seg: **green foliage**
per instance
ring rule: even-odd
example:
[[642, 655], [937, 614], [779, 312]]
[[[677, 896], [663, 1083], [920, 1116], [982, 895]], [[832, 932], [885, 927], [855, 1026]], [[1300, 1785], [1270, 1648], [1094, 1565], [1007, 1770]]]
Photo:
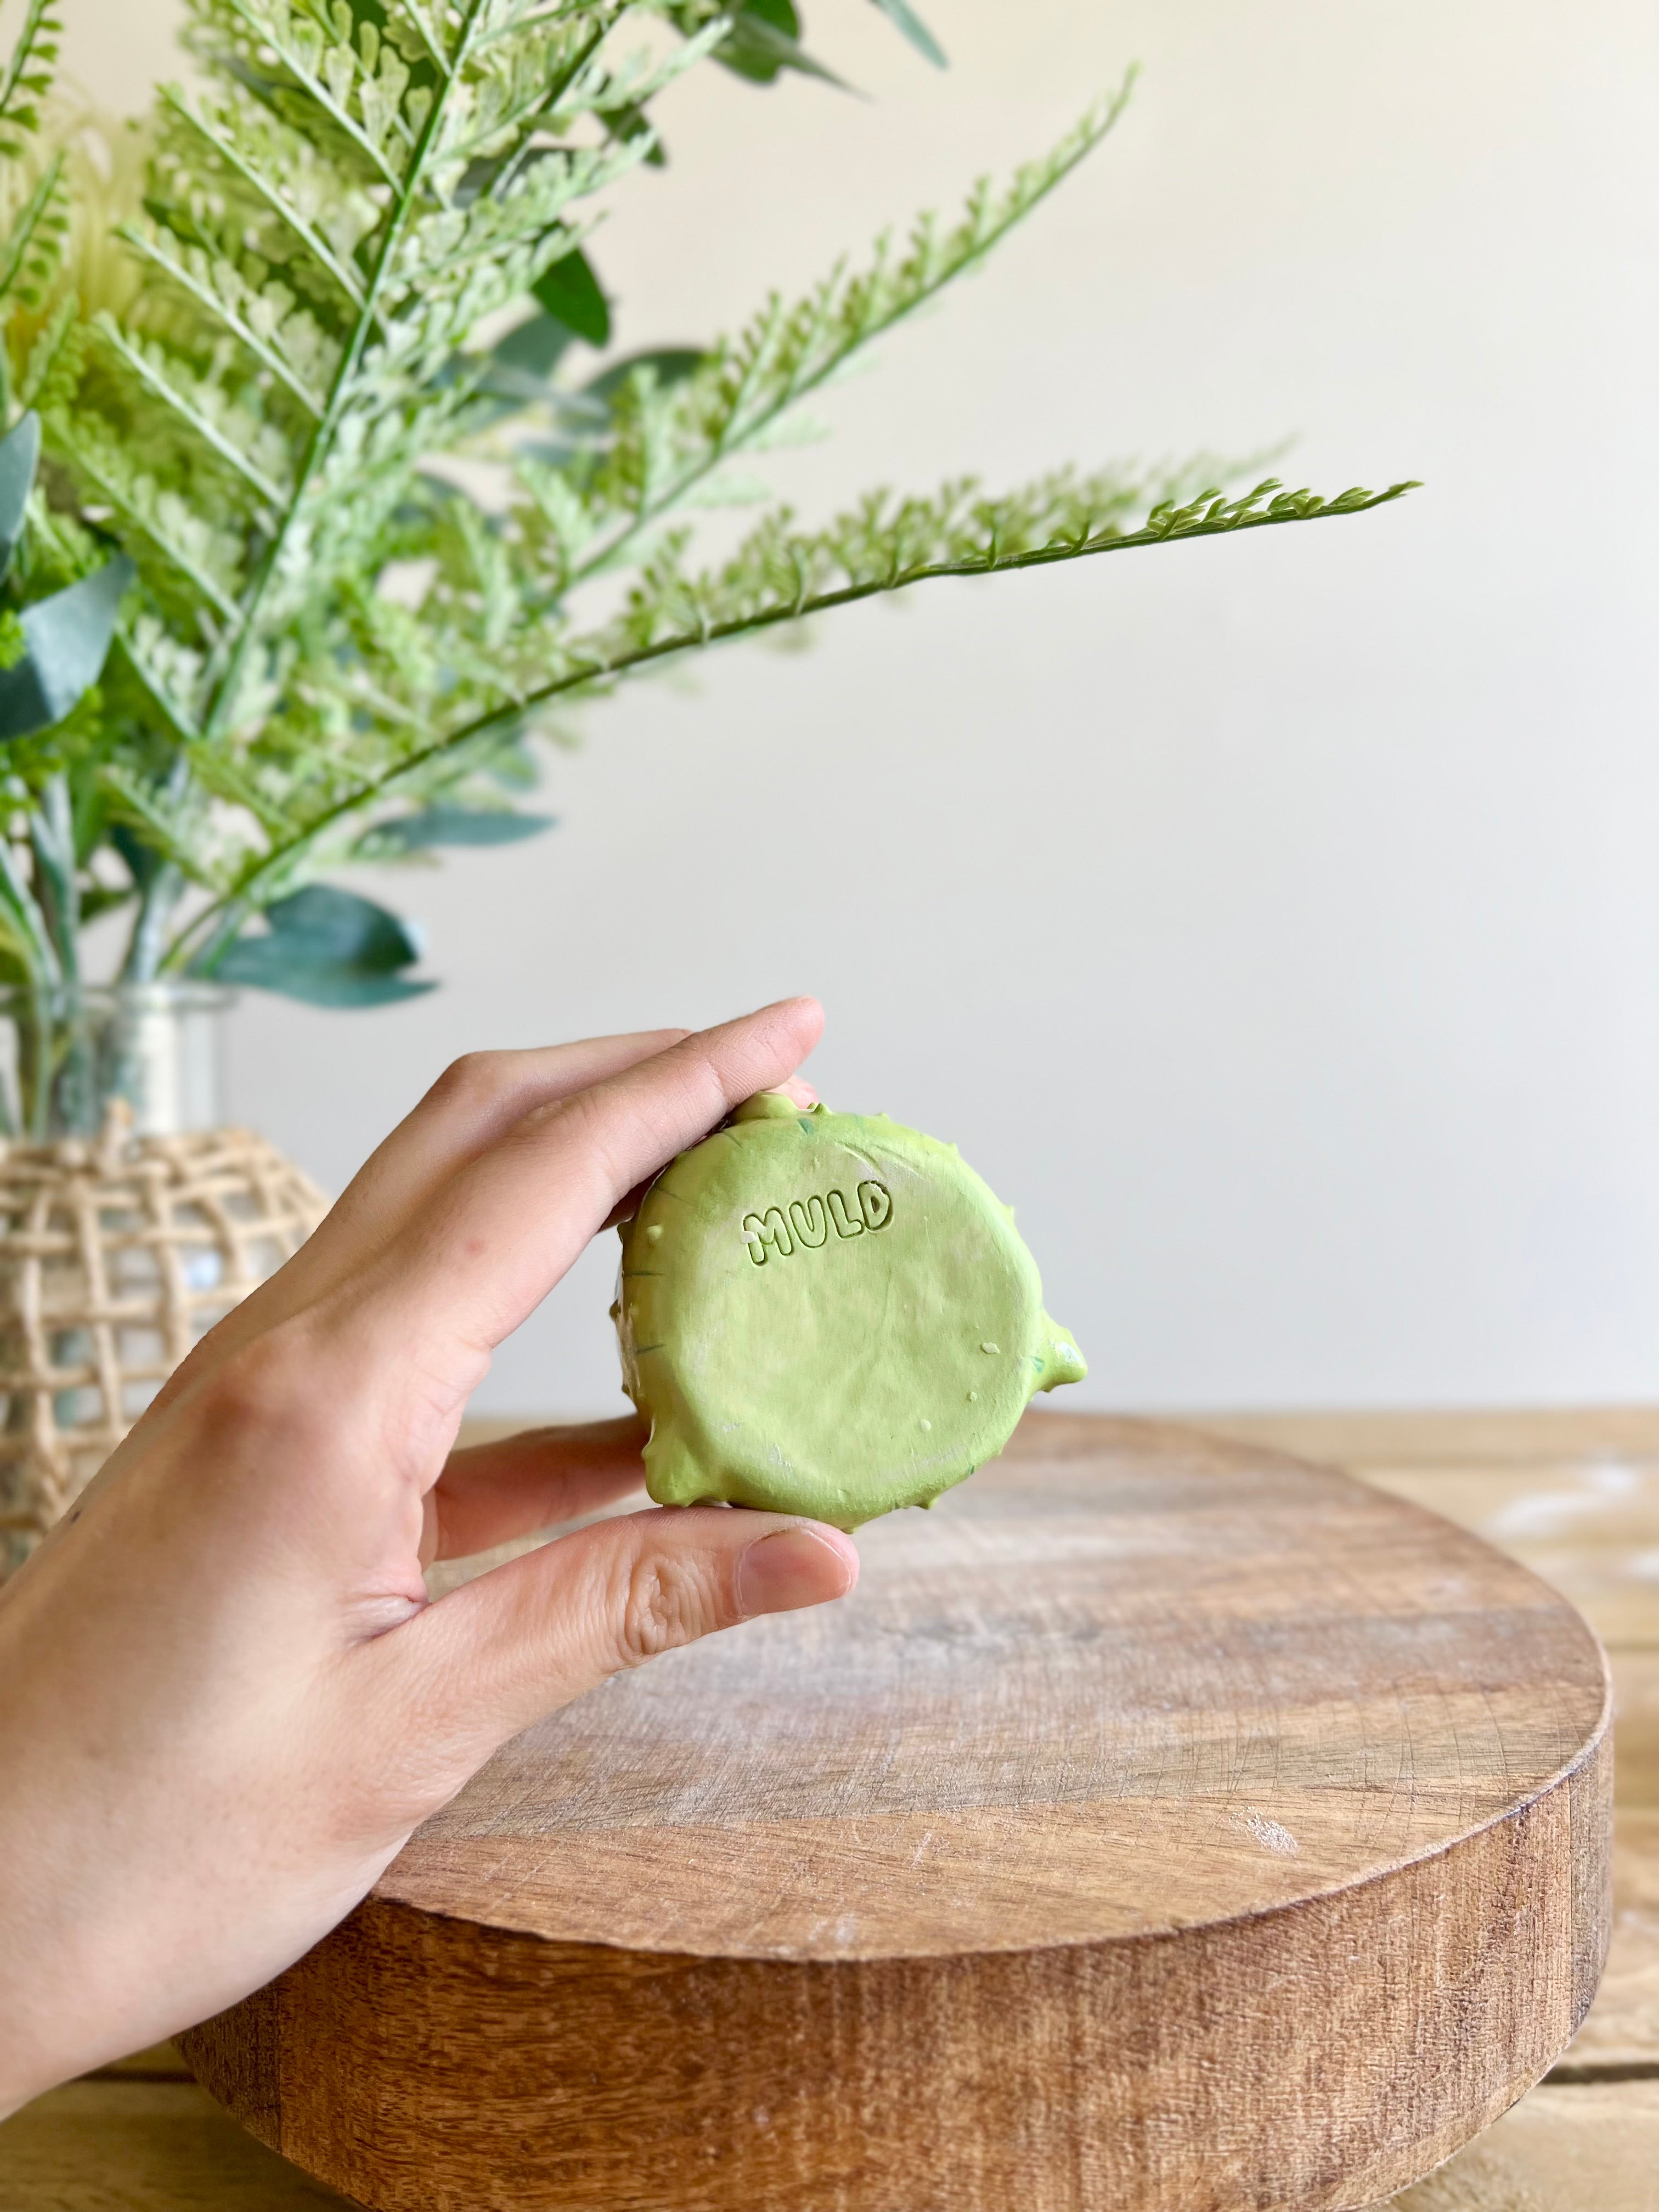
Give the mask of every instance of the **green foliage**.
[[0, 579], [4, 577], [23, 533], [28, 497], [34, 486], [40, 452], [40, 427], [39, 416], [31, 411], [0, 442]]
[[[790, 415], [866, 346], [974, 267], [1099, 143], [1120, 115], [1128, 86], [1000, 190], [982, 183], [953, 224], [927, 218], [793, 301], [775, 295], [735, 337], [573, 369], [611, 337], [611, 307], [588, 247], [608, 188], [661, 153], [652, 105], [678, 75], [709, 59], [756, 84], [830, 73], [808, 53], [792, 0], [186, 0], [196, 86], [158, 93], [142, 197], [116, 223], [131, 275], [112, 288], [65, 226], [65, 149], [34, 140], [57, 33], [47, 0], [27, 0], [21, 40], [0, 88], [0, 137], [15, 166], [0, 271], [10, 438], [0, 447], [0, 556], [19, 549], [0, 592], [0, 738], [8, 773], [0, 833], [0, 979], [52, 983], [77, 973], [76, 933], [92, 913], [130, 909], [124, 974], [207, 973], [336, 1006], [408, 997], [416, 943], [386, 909], [318, 880], [348, 860], [409, 861], [442, 846], [501, 842], [549, 825], [514, 805], [549, 714], [660, 659], [910, 584], [1358, 511], [1405, 488], [1325, 501], [1269, 483], [1231, 501], [1198, 470], [1060, 476], [995, 499], [966, 480], [931, 498], [872, 493], [817, 530], [775, 508], [720, 563], [697, 564], [691, 518], [709, 504], [754, 496], [733, 467], [788, 432]], [[873, 2], [929, 62], [945, 58], [907, 0]], [[46, 463], [36, 483], [28, 408], [39, 411]], [[609, 580], [610, 615], [594, 615], [586, 587]]]
[[873, 0], [873, 4], [890, 20], [914, 47], [936, 67], [946, 67], [946, 57], [931, 32], [905, 0]]
[[[15, 607], [0, 611], [0, 743], [24, 738], [62, 722], [76, 708], [98, 679], [108, 652], [121, 599], [134, 577], [133, 563], [120, 556], [48, 596], [33, 599], [19, 613]], [[34, 489], [41, 449], [40, 418], [31, 411], [0, 441], [0, 579], [9, 570], [23, 534], [29, 499]]]
[[519, 842], [553, 826], [552, 817], [505, 810], [439, 804], [411, 814], [390, 817], [378, 823], [369, 835], [374, 843], [359, 850], [359, 857], [386, 857], [428, 850], [439, 847], [491, 846]]
[[312, 1004], [336, 1007], [362, 1007], [397, 1002], [434, 988], [429, 983], [408, 981], [399, 972], [420, 959], [422, 946], [408, 925], [377, 904], [332, 885], [313, 884], [274, 902], [265, 910], [266, 930], [246, 934], [229, 947], [217, 964], [221, 979], [278, 991]]
[[[22, 22], [9, 60], [0, 76], [0, 161], [28, 182], [12, 206], [0, 240], [0, 338], [9, 335], [19, 313], [37, 307], [58, 274], [68, 227], [64, 186], [66, 160], [62, 149], [53, 149], [31, 165], [31, 142], [41, 131], [41, 103], [50, 94], [62, 30], [52, 0], [27, 0]], [[0, 343], [0, 421], [8, 420], [11, 366]], [[21, 404], [26, 408], [33, 404], [27, 394]]]
[[578, 249], [551, 265], [530, 289], [545, 317], [595, 348], [608, 344], [611, 334], [610, 307], [586, 256]]
[[136, 573], [131, 562], [122, 555], [74, 584], [27, 605], [17, 618], [21, 648], [0, 677], [0, 742], [12, 741], [58, 724], [71, 714], [97, 681], [107, 657], [120, 603]]
[[40, 104], [50, 94], [63, 33], [55, 0], [27, 0], [23, 18], [9, 58], [0, 76], [0, 155], [15, 159], [23, 153], [22, 135], [38, 131], [40, 123]]

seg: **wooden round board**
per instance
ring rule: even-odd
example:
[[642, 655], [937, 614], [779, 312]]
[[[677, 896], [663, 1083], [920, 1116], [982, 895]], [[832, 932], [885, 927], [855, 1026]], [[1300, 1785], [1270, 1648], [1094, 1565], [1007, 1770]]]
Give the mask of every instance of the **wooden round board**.
[[864, 1530], [862, 1585], [844, 1607], [757, 1622], [620, 1678], [515, 1741], [413, 1840], [358, 1911], [276, 1983], [187, 2039], [191, 2065], [258, 2136], [375, 2212], [1173, 2212], [1368, 2205], [1414, 2180], [1506, 2108], [1564, 2049], [1589, 2004], [1606, 1953], [1611, 1825], [1607, 1674], [1595, 1639], [1568, 1604], [1519, 1565], [1430, 1514], [1327, 1471], [1150, 1425], [1046, 1414], [1029, 1418], [1006, 1457], [939, 1503]]

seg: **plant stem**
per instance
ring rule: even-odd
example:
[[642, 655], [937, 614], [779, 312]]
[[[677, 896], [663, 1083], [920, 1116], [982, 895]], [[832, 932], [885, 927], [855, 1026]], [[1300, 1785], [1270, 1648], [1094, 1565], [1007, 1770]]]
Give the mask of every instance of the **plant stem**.
[[40, 995], [31, 993], [27, 997], [20, 994], [15, 1004], [19, 1116], [23, 1130], [35, 1142], [44, 1141], [47, 1133], [51, 1058], [49, 1016], [44, 1014]]
[[138, 984], [155, 980], [166, 950], [167, 929], [185, 888], [183, 872], [171, 860], [161, 862], [141, 892], [139, 904], [118, 975], [120, 982]]
[[73, 988], [79, 981], [78, 939], [81, 919], [72, 800], [68, 775], [60, 770], [47, 779], [41, 792], [39, 809], [30, 818], [30, 836], [34, 863], [34, 888], [64, 982]]
[[1094, 110], [1078, 128], [1075, 148], [1030, 198], [992, 226], [960, 261], [953, 263], [900, 306], [832, 353], [745, 422], [734, 413], [729, 434], [723, 434], [697, 460], [679, 471], [653, 498], [647, 499], [623, 526], [573, 568], [562, 590], [565, 592], [614, 565], [632, 544], [701, 483], [839, 372], [852, 355], [919, 312], [948, 283], [980, 262], [1090, 155], [1115, 125], [1129, 102], [1139, 70], [1130, 67], [1115, 93]]
[[[72, 792], [67, 773], [58, 770], [46, 780], [30, 823], [36, 896], [59, 964], [63, 989], [32, 1001], [35, 1033], [29, 1040], [32, 1082], [30, 1122], [38, 1137], [44, 1139], [55, 1119], [63, 1127], [90, 1135], [95, 1130], [97, 1104], [94, 1058], [80, 999], [79, 939], [81, 910]], [[20, 1031], [20, 1066], [23, 1038]]]
[[309, 848], [345, 820], [381, 800], [437, 760], [556, 697], [684, 652], [755, 633], [926, 580], [1022, 570], [1097, 555], [1242, 531], [1349, 515], [1396, 500], [1417, 485], [1405, 481], [1379, 493], [1354, 493], [1300, 512], [1289, 501], [1277, 511], [1260, 511], [1252, 504], [1269, 486], [1228, 507], [1201, 502], [1136, 531], [1032, 547], [1012, 554], [997, 551], [894, 572], [721, 621], [713, 621], [631, 650], [599, 653], [440, 737], [377, 780], [337, 802], [307, 828], [267, 854], [239, 885], [201, 910], [168, 950], [161, 967], [164, 974], [195, 965], [204, 971], [262, 899]]
[[203, 740], [210, 743], [222, 737], [237, 699], [248, 653], [260, 642], [260, 610], [284, 557], [312, 480], [328, 455], [341, 424], [378, 312], [380, 296], [422, 185], [425, 164], [443, 125], [472, 41], [475, 25], [488, 0], [467, 0], [447, 76], [435, 97], [410, 154], [401, 195], [390, 209], [353, 330], [330, 386], [323, 413], [312, 431], [281, 520], [240, 607], [241, 621], [204, 722]]
[[18, 870], [18, 853], [8, 836], [0, 834], [0, 907], [9, 919], [18, 955], [27, 971], [29, 988], [45, 988], [61, 980], [57, 957], [45, 918], [29, 885]]
[[[138, 881], [139, 902], [118, 977], [122, 983], [146, 983], [156, 979], [166, 948], [167, 930], [185, 888], [184, 872], [174, 860], [158, 860], [148, 878]], [[166, 799], [175, 806], [184, 799], [192, 777], [189, 750], [182, 748], [176, 753], [166, 781]]]

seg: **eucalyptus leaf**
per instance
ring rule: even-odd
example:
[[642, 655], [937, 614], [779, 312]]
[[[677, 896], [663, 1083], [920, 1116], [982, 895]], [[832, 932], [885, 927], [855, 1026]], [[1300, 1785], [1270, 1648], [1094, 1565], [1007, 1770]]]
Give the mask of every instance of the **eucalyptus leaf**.
[[532, 294], [544, 310], [576, 336], [598, 349], [609, 343], [611, 330], [610, 306], [586, 257], [579, 248], [552, 264], [532, 287]]
[[541, 779], [538, 763], [526, 749], [521, 736], [510, 735], [508, 741], [492, 752], [481, 765], [481, 774], [500, 789], [510, 792], [526, 792], [536, 788]]
[[471, 160], [453, 191], [453, 205], [463, 208], [473, 205], [478, 199], [489, 196], [507, 174], [522, 177], [539, 162], [559, 159], [562, 149], [554, 146], [525, 147], [521, 143], [508, 151]]
[[556, 817], [501, 810], [485, 810], [438, 804], [416, 813], [376, 824], [372, 835], [375, 842], [411, 851], [440, 847], [495, 846], [520, 842], [556, 826]]
[[18, 422], [0, 443], [0, 578], [7, 573], [22, 534], [27, 499], [36, 476], [41, 442], [41, 426], [39, 416], [32, 410], [23, 415]]
[[770, 85], [783, 70], [792, 70], [845, 89], [844, 81], [805, 52], [793, 33], [781, 27], [770, 9], [763, 9], [751, 3], [732, 16], [731, 27], [716, 49], [716, 57], [726, 68], [751, 82]]
[[83, 922], [89, 922], [103, 914], [118, 911], [130, 905], [138, 895], [135, 884], [106, 886], [99, 883], [82, 891], [81, 901], [81, 915]]
[[931, 32], [905, 0], [872, 0], [872, 3], [890, 21], [915, 49], [934, 65], [942, 69], [948, 66], [946, 55]]
[[543, 311], [511, 329], [492, 349], [493, 362], [541, 383], [550, 377], [576, 333], [556, 314]]
[[659, 390], [684, 381], [696, 373], [708, 356], [702, 349], [684, 347], [648, 349], [629, 356], [583, 386], [583, 395], [611, 404], [635, 369], [650, 369]]
[[118, 818], [111, 823], [108, 832], [110, 842], [126, 866], [136, 887], [141, 891], [149, 884], [164, 864], [163, 856], [151, 846], [144, 842], [130, 823]]
[[624, 101], [596, 110], [596, 115], [611, 137], [623, 145], [643, 143], [643, 159], [647, 165], [659, 169], [666, 166], [666, 154], [653, 124], [644, 110], [635, 102]]
[[[403, 1002], [426, 994], [438, 987], [433, 981], [404, 980], [398, 976], [361, 974], [321, 963], [270, 961], [253, 968], [222, 963], [215, 971], [216, 978], [265, 990], [318, 1007], [342, 1010], [362, 1010]], [[231, 951], [239, 951], [255, 940], [239, 940]]]
[[334, 885], [312, 884], [273, 902], [264, 911], [269, 930], [292, 949], [316, 958], [345, 962], [367, 970], [383, 972], [410, 965], [420, 958], [422, 948], [411, 926], [376, 902]]
[[573, 464], [583, 450], [582, 444], [574, 441], [530, 440], [523, 442], [517, 450], [525, 457], [562, 471]]
[[122, 555], [85, 579], [22, 610], [20, 619], [26, 646], [24, 657], [0, 673], [0, 741], [14, 740], [62, 721], [97, 680], [107, 655], [121, 600], [137, 574], [132, 561]]
[[421, 958], [422, 947], [410, 925], [374, 902], [332, 885], [311, 885], [276, 902], [264, 910], [267, 931], [243, 935], [210, 963], [207, 969], [216, 979], [263, 988], [319, 1006], [362, 1007], [404, 1000], [435, 988], [431, 983], [405, 980], [398, 972]]
[[575, 339], [575, 334], [556, 317], [541, 310], [510, 329], [490, 349], [481, 368], [476, 362], [471, 365], [475, 403], [486, 410], [489, 421], [496, 421], [531, 406], [568, 404], [568, 396], [558, 393], [550, 380], [559, 362]]

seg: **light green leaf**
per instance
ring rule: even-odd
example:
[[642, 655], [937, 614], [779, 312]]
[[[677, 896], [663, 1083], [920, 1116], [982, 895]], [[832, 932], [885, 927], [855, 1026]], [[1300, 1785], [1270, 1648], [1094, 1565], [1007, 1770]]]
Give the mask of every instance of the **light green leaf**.
[[488, 811], [439, 804], [416, 813], [376, 824], [372, 835], [376, 844], [411, 851], [440, 847], [496, 846], [522, 841], [556, 826], [556, 817], [505, 811]]
[[672, 347], [641, 350], [617, 362], [582, 386], [584, 396], [610, 404], [637, 372], [647, 373], [657, 389], [666, 389], [682, 382], [697, 371], [708, 358], [706, 349], [689, 347]]
[[14, 216], [0, 249], [0, 301], [21, 301], [24, 305], [38, 305], [58, 264], [69, 221], [64, 204], [64, 178], [67, 159], [60, 148], [46, 165], [29, 194]]
[[946, 56], [934, 36], [905, 0], [873, 0], [873, 3], [896, 27], [915, 50], [939, 69], [948, 66]]
[[549, 379], [576, 332], [554, 313], [543, 312], [514, 326], [492, 348], [492, 361], [540, 386]]
[[[0, 76], [0, 128], [8, 132], [19, 129], [33, 133], [39, 127], [38, 99], [49, 89], [64, 33], [57, 0], [27, 0], [14, 48]], [[0, 153], [15, 155], [20, 150], [15, 139], [0, 139]]]
[[134, 564], [121, 556], [90, 576], [23, 610], [21, 617], [27, 656], [0, 674], [0, 740], [12, 740], [56, 724], [70, 714], [101, 672], [113, 633], [121, 599], [135, 577]]
[[579, 249], [555, 262], [532, 286], [532, 295], [545, 313], [563, 325], [566, 329], [597, 349], [608, 343], [611, 331], [609, 304], [584, 253]]
[[398, 972], [420, 959], [422, 949], [409, 925], [378, 904], [333, 886], [316, 884], [276, 902], [264, 911], [268, 929], [240, 937], [211, 962], [209, 970], [216, 980], [252, 986], [322, 1006], [360, 1007], [392, 1003], [422, 994], [434, 985], [404, 980]]
[[41, 428], [39, 416], [31, 410], [0, 442], [0, 579], [8, 572], [23, 530], [27, 499], [35, 480], [40, 448]]
[[843, 81], [810, 56], [799, 43], [799, 24], [794, 8], [785, 0], [750, 0], [733, 14], [731, 28], [715, 51], [717, 59], [738, 75], [759, 84], [772, 84], [782, 71], [792, 70], [845, 89]]

